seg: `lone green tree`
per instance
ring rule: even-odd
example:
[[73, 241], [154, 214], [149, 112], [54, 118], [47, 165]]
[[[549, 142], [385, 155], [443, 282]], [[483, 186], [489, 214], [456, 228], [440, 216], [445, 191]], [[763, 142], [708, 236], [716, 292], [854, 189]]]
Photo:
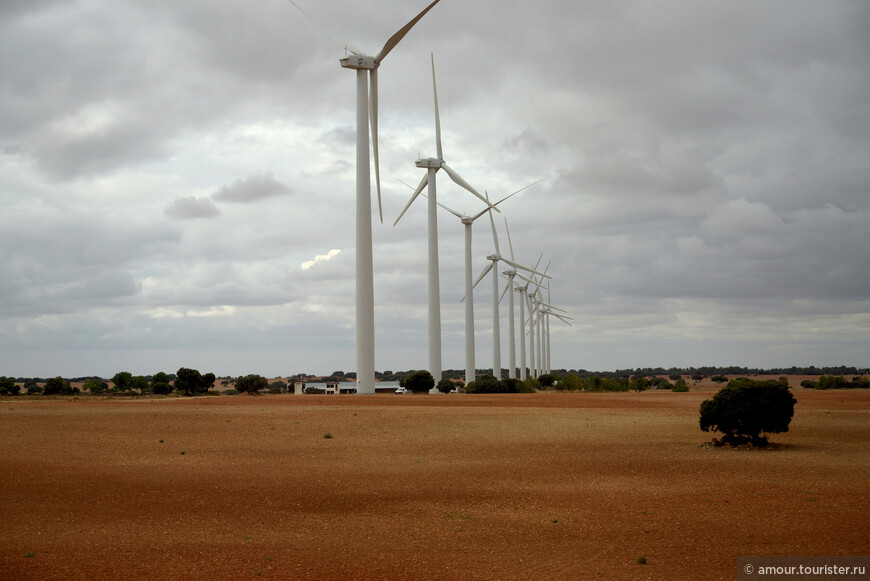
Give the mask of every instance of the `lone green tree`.
[[177, 391], [185, 395], [195, 395], [207, 392], [214, 385], [215, 377], [213, 373], [208, 373], [202, 376], [198, 370], [185, 368], [181, 367], [176, 373], [175, 387]]
[[451, 379], [444, 378], [438, 382], [437, 387], [438, 391], [442, 393], [449, 393], [456, 387], [461, 385], [461, 383], [454, 383]]
[[69, 382], [61, 377], [59, 376], [47, 380], [43, 389], [43, 395], [73, 395], [79, 393], [79, 389], [71, 387]]
[[405, 385], [406, 389], [414, 393], [427, 393], [435, 387], [435, 383], [434, 378], [430, 372], [425, 370], [417, 370], [410, 374], [405, 380]]
[[264, 390], [268, 388], [269, 384], [267, 379], [257, 374], [252, 374], [238, 378], [235, 383], [236, 390], [240, 393], [257, 394], [260, 390]]
[[133, 388], [133, 376], [131, 372], [123, 371], [115, 374], [112, 379], [113, 388], [112, 389], [113, 392], [125, 392]]
[[704, 431], [717, 431], [723, 434], [721, 441], [716, 442], [734, 445], [750, 443], [756, 446], [765, 446], [768, 442], [767, 437], [761, 433], [776, 433], [787, 432], [794, 413], [795, 398], [786, 386], [776, 380], [756, 381], [745, 378], [739, 378], [729, 382], [728, 386], [716, 393], [713, 398], [702, 402], [700, 409], [700, 428]]
[[164, 372], [157, 372], [152, 376], [151, 383], [151, 387], [154, 394], [162, 395], [171, 393], [172, 389], [170, 383], [171, 379], [169, 375]]

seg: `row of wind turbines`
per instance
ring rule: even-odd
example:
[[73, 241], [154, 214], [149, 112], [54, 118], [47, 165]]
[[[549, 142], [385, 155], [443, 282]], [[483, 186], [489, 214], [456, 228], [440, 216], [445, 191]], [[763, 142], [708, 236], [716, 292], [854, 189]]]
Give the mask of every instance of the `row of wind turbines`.
[[[520, 380], [526, 380], [525, 335], [526, 319], [524, 311], [528, 308], [530, 366], [533, 375], [550, 371], [549, 316], [554, 316], [569, 324], [566, 313], [550, 304], [548, 267], [542, 272], [537, 271], [541, 258], [533, 269], [515, 262], [509, 230], [510, 259], [501, 255], [492, 211], [500, 212], [498, 205], [528, 187], [522, 188], [492, 204], [487, 194], [483, 196], [444, 161], [441, 139], [441, 131], [433, 55], [432, 64], [437, 157], [416, 160], [416, 166], [427, 171], [395, 223], [394, 227], [424, 189], [428, 188], [428, 278], [429, 369], [437, 383], [441, 378], [441, 309], [438, 246], [437, 207], [441, 207], [458, 217], [465, 227], [465, 296], [466, 384], [475, 379], [475, 352], [473, 290], [491, 270], [493, 287], [493, 375], [501, 378], [501, 356], [499, 303], [508, 289], [510, 317], [509, 377], [516, 377], [516, 345], [514, 291], [520, 295], [521, 346], [520, 353]], [[435, 0], [391, 37], [377, 55], [373, 57], [343, 41], [292, 0], [287, 0], [334, 39], [342, 43], [349, 54], [340, 59], [341, 67], [357, 71], [356, 128], [356, 219], [356, 295], [357, 393], [375, 393], [373, 262], [371, 211], [371, 174], [368, 138], [370, 127], [380, 219], [383, 224], [378, 149], [378, 94], [377, 71], [382, 61], [424, 15], [441, 0]], [[436, 173], [441, 168], [454, 182], [486, 204], [486, 208], [471, 217], [437, 202]], [[472, 223], [485, 214], [489, 215], [496, 252], [486, 257], [490, 262], [476, 280], [472, 283]], [[499, 293], [499, 261], [509, 267], [503, 272], [509, 281], [503, 292]], [[519, 285], [514, 281], [518, 276], [525, 284]], [[547, 292], [547, 300], [543, 301], [543, 289]]]

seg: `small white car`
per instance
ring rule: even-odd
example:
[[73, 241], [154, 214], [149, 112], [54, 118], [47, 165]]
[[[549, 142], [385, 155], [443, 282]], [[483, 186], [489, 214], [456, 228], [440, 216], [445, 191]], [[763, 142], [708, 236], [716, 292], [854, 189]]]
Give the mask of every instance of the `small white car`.
[[406, 388], [402, 387], [400, 387], [395, 390], [395, 394], [403, 394], [407, 393], [407, 392]]

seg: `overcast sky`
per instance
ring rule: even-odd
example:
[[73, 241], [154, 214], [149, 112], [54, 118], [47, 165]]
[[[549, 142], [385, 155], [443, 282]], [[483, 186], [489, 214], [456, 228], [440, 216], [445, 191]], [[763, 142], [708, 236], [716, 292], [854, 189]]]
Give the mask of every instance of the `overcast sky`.
[[[430, 51], [435, 54], [445, 160], [477, 189], [499, 198], [539, 178], [543, 181], [502, 204], [519, 263], [551, 262], [551, 301], [573, 317], [573, 326], [552, 322], [552, 367], [597, 370], [651, 366], [743, 365], [752, 367], [870, 365], [870, 4], [863, 0], [440, 1], [384, 61], [380, 69], [380, 150], [385, 224], [374, 219], [376, 370], [424, 369], [428, 362], [426, 316], [426, 212], [422, 197], [395, 228], [392, 223], [412, 193], [399, 180], [415, 184], [423, 177], [414, 160], [435, 155]], [[338, 65], [344, 49], [285, 0], [4, 0], [0, 5], [0, 376], [149, 374], [188, 366], [220, 375], [318, 373], [354, 370], [355, 76]], [[391, 35], [427, 5], [426, 0], [297, 0], [352, 45], [376, 54]], [[464, 368], [463, 233], [458, 218], [439, 215], [444, 367]], [[491, 284], [487, 279], [475, 290], [477, 368], [491, 367]], [[439, 173], [439, 199], [459, 211], [478, 212], [483, 204]], [[475, 275], [495, 246], [485, 218], [474, 227]]]

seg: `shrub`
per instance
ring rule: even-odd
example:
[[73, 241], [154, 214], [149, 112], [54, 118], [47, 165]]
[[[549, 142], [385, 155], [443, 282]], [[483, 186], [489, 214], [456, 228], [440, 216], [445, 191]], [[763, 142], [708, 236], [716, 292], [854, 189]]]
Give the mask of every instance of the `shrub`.
[[505, 393], [506, 387], [504, 383], [493, 376], [487, 374], [481, 376], [474, 381], [468, 384], [466, 388], [466, 393], [475, 393], [479, 394], [494, 393]]
[[20, 395], [21, 387], [17, 384], [13, 378], [9, 378], [4, 376], [5, 377], [0, 377], [0, 395], [9, 395], [16, 396]]
[[235, 385], [236, 390], [240, 393], [256, 394], [261, 390], [268, 389], [268, 383], [267, 379], [257, 374], [251, 374], [244, 377], [241, 377], [236, 380]]
[[442, 393], [449, 393], [453, 390], [455, 385], [453, 381], [449, 379], [445, 378], [438, 382], [437, 387], [438, 391]]
[[43, 390], [37, 383], [32, 381], [27, 381], [24, 385], [27, 395], [34, 395], [41, 394]]
[[711, 378], [712, 381], [718, 383], [723, 383], [728, 382], [728, 378], [722, 375], [716, 375], [712, 377]]
[[269, 384], [268, 389], [269, 394], [276, 394], [285, 393], [287, 390], [287, 384], [282, 381], [276, 381]]
[[540, 388], [540, 384], [536, 378], [530, 377], [518, 385], [518, 389], [519, 393], [536, 393]]
[[47, 380], [43, 390], [43, 395], [74, 395], [80, 392], [78, 388], [72, 388], [69, 382], [58, 376]]
[[689, 387], [684, 379], [680, 378], [680, 379], [676, 380], [674, 384], [671, 389], [672, 392], [689, 392]]
[[91, 379], [83, 383], [82, 389], [89, 391], [93, 395], [101, 395], [108, 389], [108, 385], [98, 379]]
[[640, 393], [648, 389], [649, 381], [644, 377], [636, 377], [630, 381], [630, 388], [639, 393]]
[[304, 394], [325, 394], [325, 389], [323, 388], [319, 388], [311, 386], [309, 386], [304, 388]]
[[415, 371], [405, 378], [405, 383], [404, 387], [413, 393], [427, 393], [435, 387], [435, 383], [434, 378], [428, 370], [418, 370]]
[[767, 445], [767, 438], [762, 436], [762, 432], [773, 433], [787, 432], [794, 413], [795, 398], [788, 389], [778, 381], [754, 381], [743, 377], [729, 382], [728, 386], [716, 393], [713, 398], [702, 402], [700, 409], [700, 428], [704, 431], [718, 431], [723, 434], [722, 442], [734, 445], [738, 445], [749, 442], [757, 446]]
[[153, 383], [151, 387], [154, 394], [159, 395], [166, 395], [171, 393], [173, 389], [171, 385], [165, 382], [159, 383]]
[[582, 390], [582, 382], [580, 378], [572, 373], [568, 373], [557, 382], [556, 387], [557, 390], [566, 391], [578, 391]]
[[551, 387], [555, 384], [556, 380], [555, 376], [551, 374], [543, 374], [538, 377], [539, 384], [540, 382], [541, 387], [545, 389]]
[[213, 373], [208, 373], [202, 376], [199, 371], [195, 369], [182, 368], [176, 372], [175, 389], [182, 394], [192, 396], [206, 392], [213, 387], [215, 377]]

